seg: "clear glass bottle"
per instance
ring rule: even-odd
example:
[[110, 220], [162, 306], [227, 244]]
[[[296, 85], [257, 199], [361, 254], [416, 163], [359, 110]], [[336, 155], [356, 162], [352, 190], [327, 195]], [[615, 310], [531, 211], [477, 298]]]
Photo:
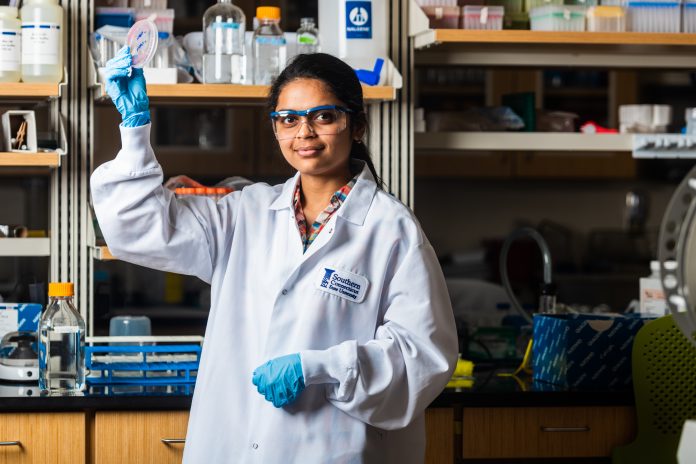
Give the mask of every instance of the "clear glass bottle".
[[204, 49], [203, 62], [203, 83], [244, 84], [246, 80], [245, 34], [246, 20], [244, 13], [239, 7], [233, 5], [231, 0], [220, 0], [218, 3], [207, 9], [203, 16]]
[[300, 27], [296, 34], [297, 54], [305, 54], [316, 53], [320, 51], [319, 46], [319, 34], [315, 24], [314, 18], [301, 18]]
[[59, 283], [51, 282], [49, 286], [49, 303], [42, 315], [39, 324], [39, 388], [51, 394], [60, 394], [67, 395], [79, 392], [85, 387], [85, 322], [73, 305], [74, 287], [73, 283]]
[[286, 41], [282, 30], [279, 25], [281, 14], [280, 8], [276, 7], [258, 7], [256, 14], [259, 24], [253, 35], [252, 43], [254, 60], [254, 84], [259, 85], [270, 85], [285, 67], [287, 54], [286, 45]]
[[19, 82], [21, 74], [21, 23], [18, 17], [18, 11], [16, 7], [4, 6], [0, 6], [0, 82]]
[[59, 83], [62, 79], [64, 58], [63, 53], [64, 25], [64, 15], [63, 8], [58, 4], [58, 0], [26, 0], [20, 11], [22, 26], [21, 52], [22, 60], [22, 81], [34, 83]]

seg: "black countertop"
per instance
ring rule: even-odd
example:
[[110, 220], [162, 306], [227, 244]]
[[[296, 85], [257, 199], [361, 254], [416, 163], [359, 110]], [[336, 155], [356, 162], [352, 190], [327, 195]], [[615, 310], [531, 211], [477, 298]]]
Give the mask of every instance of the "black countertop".
[[[448, 388], [436, 398], [430, 407], [544, 407], [577, 406], [630, 406], [635, 403], [632, 390], [575, 390], [532, 381], [530, 376], [524, 375], [517, 378], [497, 376], [502, 372], [510, 372], [512, 369], [496, 369], [482, 370], [478, 369], [475, 373], [473, 385], [467, 388]], [[41, 394], [36, 385], [23, 385], [0, 383], [0, 411], [6, 412], [29, 411], [131, 410], [190, 410], [193, 386], [131, 386], [89, 387], [84, 393], [74, 396], [46, 396]]]

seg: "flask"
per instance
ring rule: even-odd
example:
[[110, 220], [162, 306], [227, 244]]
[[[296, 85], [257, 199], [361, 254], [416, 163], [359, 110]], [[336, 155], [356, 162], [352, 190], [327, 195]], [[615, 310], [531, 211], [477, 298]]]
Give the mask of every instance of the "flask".
[[0, 6], [0, 82], [19, 82], [21, 74], [21, 23], [18, 18], [18, 11], [16, 7], [4, 6]]
[[22, 28], [21, 52], [22, 62], [22, 81], [36, 83], [58, 83], [62, 80], [63, 68], [63, 29], [64, 15], [62, 7], [58, 5], [57, 0], [27, 0], [20, 11]]
[[297, 47], [296, 49], [298, 54], [302, 54], [317, 53], [319, 50], [319, 36], [315, 25], [314, 18], [301, 18], [300, 27], [297, 32], [296, 38], [297, 42]]
[[246, 19], [242, 10], [232, 4], [231, 0], [220, 0], [218, 3], [207, 9], [203, 16], [204, 51], [203, 60], [203, 77], [204, 83], [244, 84], [246, 80], [246, 67], [245, 44], [244, 40], [246, 24]]
[[84, 387], [85, 379], [85, 361], [84, 357], [85, 345], [85, 325], [84, 321], [73, 305], [74, 287], [73, 283], [61, 283], [51, 282], [49, 286], [49, 303], [42, 315], [39, 324], [39, 386], [42, 391], [67, 395], [81, 391]]
[[281, 14], [280, 8], [276, 7], [258, 7], [256, 14], [259, 24], [253, 35], [252, 42], [254, 61], [254, 84], [259, 85], [270, 85], [285, 67], [286, 61], [286, 41], [279, 25]]

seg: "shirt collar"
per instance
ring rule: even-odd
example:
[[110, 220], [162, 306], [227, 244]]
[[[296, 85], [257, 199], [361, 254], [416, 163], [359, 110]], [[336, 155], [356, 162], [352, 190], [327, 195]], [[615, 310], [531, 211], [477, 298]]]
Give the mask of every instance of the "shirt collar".
[[[361, 170], [355, 185], [336, 215], [357, 225], [362, 225], [373, 200], [377, 187], [374, 178], [365, 162], [357, 160], [353, 161], [360, 164]], [[294, 210], [293, 202], [295, 189], [301, 173], [297, 172], [294, 176], [286, 181], [279, 195], [268, 208], [272, 210], [280, 210], [288, 208]]]

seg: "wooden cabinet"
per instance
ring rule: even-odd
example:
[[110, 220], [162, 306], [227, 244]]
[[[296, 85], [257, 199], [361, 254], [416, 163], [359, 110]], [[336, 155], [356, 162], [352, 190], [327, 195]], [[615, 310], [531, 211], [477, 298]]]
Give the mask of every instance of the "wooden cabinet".
[[603, 457], [610, 456], [614, 447], [630, 442], [635, 434], [635, 415], [633, 407], [571, 407], [541, 408], [522, 407], [520, 408], [465, 408], [463, 412], [462, 441], [463, 459], [518, 458]]
[[426, 449], [425, 464], [439, 464], [450, 463], [454, 461], [454, 437], [455, 433], [454, 422], [454, 408], [428, 408], [425, 414], [426, 442]]
[[0, 464], [84, 464], [86, 460], [86, 419], [85, 413], [0, 413]]
[[92, 439], [91, 462], [101, 464], [159, 464], [180, 463], [182, 459], [188, 420], [188, 411], [138, 412], [127, 412], [96, 412], [92, 428]]

